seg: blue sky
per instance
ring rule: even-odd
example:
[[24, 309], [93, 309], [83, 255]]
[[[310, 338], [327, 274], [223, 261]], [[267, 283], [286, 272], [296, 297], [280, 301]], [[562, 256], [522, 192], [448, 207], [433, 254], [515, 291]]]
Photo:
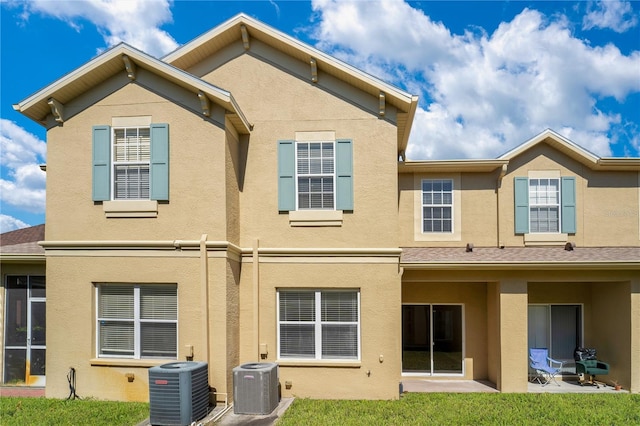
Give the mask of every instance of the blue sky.
[[407, 155], [409, 159], [494, 158], [550, 127], [599, 156], [640, 156], [640, 1], [436, 1], [406, 2], [401, 0], [379, 1], [217, 1], [111, 0], [81, 1], [46, 0], [28, 1], [0, 0], [1, 27], [0, 72], [0, 232], [44, 222], [46, 174], [37, 167], [46, 162], [46, 129], [15, 112], [12, 106], [95, 57], [106, 49], [122, 41], [160, 57], [237, 14], [242, 12], [420, 97]]

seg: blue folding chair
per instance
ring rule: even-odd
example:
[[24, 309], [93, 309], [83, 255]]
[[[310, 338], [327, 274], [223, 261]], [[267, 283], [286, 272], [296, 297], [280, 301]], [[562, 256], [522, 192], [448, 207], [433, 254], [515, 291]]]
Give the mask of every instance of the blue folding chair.
[[564, 362], [555, 360], [549, 357], [548, 348], [530, 348], [529, 353], [530, 363], [530, 367], [535, 371], [535, 375], [532, 381], [533, 382], [537, 380], [542, 386], [545, 386], [553, 381], [557, 386], [561, 386], [556, 380], [555, 376], [560, 373]]

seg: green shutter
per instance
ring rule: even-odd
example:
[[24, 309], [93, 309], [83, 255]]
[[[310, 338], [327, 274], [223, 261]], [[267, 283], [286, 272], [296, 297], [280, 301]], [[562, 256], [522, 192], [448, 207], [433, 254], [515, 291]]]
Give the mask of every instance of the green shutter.
[[110, 126], [106, 125], [92, 127], [92, 159], [93, 163], [92, 170], [92, 195], [93, 201], [106, 201], [110, 200], [110, 155], [111, 135]]
[[295, 186], [295, 142], [291, 140], [280, 140], [278, 143], [278, 211], [294, 211], [296, 207], [295, 197], [296, 199]]
[[353, 196], [353, 153], [351, 140], [336, 140], [336, 210], [348, 210], [350, 211], [354, 209]]
[[514, 220], [515, 224], [515, 234], [525, 234], [529, 232], [529, 187], [528, 178], [524, 177], [514, 177], [514, 184], [515, 216]]
[[150, 200], [160, 200], [164, 201], [169, 200], [169, 135], [168, 124], [151, 124], [150, 129]]
[[561, 187], [562, 215], [561, 222], [562, 220], [562, 227], [561, 232], [566, 233], [576, 233], [576, 196], [575, 177], [561, 177]]

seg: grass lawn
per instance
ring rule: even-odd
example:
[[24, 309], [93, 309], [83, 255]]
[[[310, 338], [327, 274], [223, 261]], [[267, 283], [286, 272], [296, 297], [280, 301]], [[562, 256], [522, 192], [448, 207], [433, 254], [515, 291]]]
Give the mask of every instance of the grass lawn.
[[633, 394], [499, 394], [467, 393], [463, 394], [445, 393], [408, 393], [403, 395], [399, 401], [347, 401], [296, 399], [278, 422], [278, 426], [306, 425], [460, 425], [640, 425], [640, 395]]
[[84, 425], [125, 426], [133, 426], [149, 417], [149, 403], [123, 402], [88, 400], [66, 400], [38, 398], [1, 397], [0, 402], [0, 426], [54, 425], [67, 425], [80, 426]]

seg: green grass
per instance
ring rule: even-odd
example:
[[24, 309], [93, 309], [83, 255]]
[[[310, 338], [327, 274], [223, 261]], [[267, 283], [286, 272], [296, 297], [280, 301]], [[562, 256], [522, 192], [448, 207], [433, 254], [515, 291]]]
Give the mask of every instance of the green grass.
[[138, 424], [149, 416], [149, 403], [123, 402], [88, 400], [66, 400], [39, 398], [1, 397], [0, 402], [0, 426], [54, 425], [68, 425], [78, 426], [87, 425], [96, 426], [100, 425], [109, 426], [132, 426]]
[[634, 394], [493, 394], [471, 393], [460, 394], [450, 393], [406, 393], [397, 401], [347, 401], [296, 399], [278, 422], [278, 426], [303, 425], [434, 425], [572, 425], [578, 426], [593, 425], [640, 425], [640, 395]]

